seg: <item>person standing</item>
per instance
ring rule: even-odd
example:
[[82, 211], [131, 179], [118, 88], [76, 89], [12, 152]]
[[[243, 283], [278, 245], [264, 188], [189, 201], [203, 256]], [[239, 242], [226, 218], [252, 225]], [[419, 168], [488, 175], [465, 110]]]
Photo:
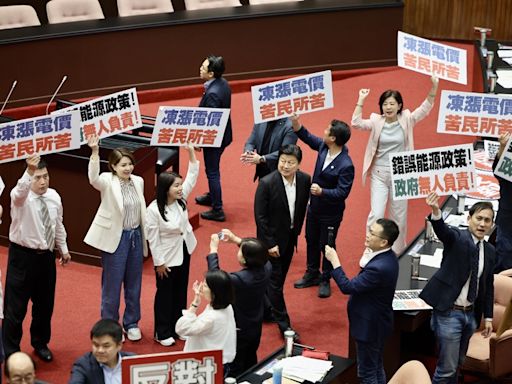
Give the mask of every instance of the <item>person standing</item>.
[[[232, 141], [232, 136], [231, 115], [229, 116], [220, 148], [208, 147], [202, 149], [204, 157], [205, 170], [208, 181], [209, 192], [195, 198], [196, 204], [213, 207], [210, 211], [202, 212], [200, 215], [203, 219], [224, 222], [225, 220], [225, 214], [223, 208], [220, 171], [220, 163], [221, 157], [225, 149]], [[200, 78], [205, 81], [204, 85], [205, 91], [198, 107], [217, 108], [231, 108], [231, 90], [228, 83], [222, 76], [225, 70], [225, 64], [222, 56], [209, 55], [203, 62], [200, 68]]]
[[433, 307], [431, 326], [439, 346], [439, 356], [432, 383], [457, 383], [458, 368], [464, 361], [468, 348], [469, 340], [483, 316], [485, 320], [482, 335], [487, 338], [491, 335], [494, 300], [494, 274], [495, 248], [483, 239], [492, 228], [494, 215], [492, 204], [488, 202], [477, 202], [470, 208], [467, 220], [468, 228], [462, 230], [447, 226], [443, 220], [438, 195], [433, 192], [426, 197], [426, 203], [433, 209], [429, 219], [438, 238], [443, 244], [443, 256], [440, 268], [429, 281], [420, 294], [420, 298]]
[[293, 131], [290, 118], [284, 118], [262, 123], [254, 124], [251, 134], [245, 143], [244, 150], [240, 158], [241, 162], [250, 165], [255, 165], [256, 168], [254, 177], [254, 181], [259, 178], [260, 179], [277, 169], [279, 150], [280, 148], [289, 144], [296, 144], [298, 138]]
[[318, 152], [315, 168], [312, 180], [310, 202], [306, 218], [307, 268], [303, 278], [295, 282], [294, 288], [304, 288], [319, 285], [318, 297], [327, 299], [331, 294], [330, 282], [332, 267], [331, 263], [323, 257], [322, 274], [320, 274], [320, 262], [328, 240], [328, 233], [332, 233], [332, 245], [334, 246], [338, 230], [342, 220], [345, 207], [345, 201], [351, 190], [354, 177], [354, 167], [346, 145], [351, 135], [350, 127], [345, 123], [339, 120], [333, 120], [325, 130], [322, 138], [313, 135], [304, 127], [300, 123], [296, 114], [292, 118], [293, 129], [301, 140], [310, 146], [310, 148]]
[[63, 208], [61, 198], [57, 191], [49, 187], [49, 174], [46, 163], [37, 155], [33, 155], [26, 159], [27, 168], [11, 192], [11, 225], [9, 231], [9, 249], [4, 303], [3, 339], [6, 358], [19, 350], [23, 332], [22, 325], [26, 314], [28, 302], [32, 301], [31, 343], [37, 356], [46, 362], [53, 361], [53, 355], [48, 346], [51, 336], [51, 322], [54, 305], [56, 277], [55, 254], [56, 249], [61, 253], [60, 264], [64, 265], [71, 260], [66, 241], [67, 236], [63, 221]]
[[366, 249], [359, 263], [361, 269], [358, 275], [352, 279], [348, 279], [340, 263], [336, 250], [326, 245], [325, 257], [333, 264], [332, 274], [340, 290], [350, 296], [347, 306], [350, 334], [356, 342], [357, 356], [357, 374], [361, 384], [383, 384], [387, 382], [383, 364], [384, 342], [393, 332], [393, 312], [392, 303], [397, 283], [399, 268], [397, 257], [391, 248], [399, 234], [397, 223], [387, 219], [379, 219], [371, 225], [366, 235], [365, 245]]
[[413, 129], [417, 123], [426, 117], [432, 109], [438, 87], [438, 79], [434, 75], [431, 79], [432, 85], [426, 98], [420, 106], [412, 112], [403, 109], [403, 100], [399, 91], [393, 90], [388, 90], [382, 93], [379, 100], [380, 115], [373, 113], [369, 119], [362, 119], [363, 105], [370, 92], [370, 89], [360, 89], [357, 103], [353, 113], [351, 125], [355, 128], [372, 131], [365, 151], [362, 176], [364, 185], [368, 173], [370, 174], [371, 184], [371, 209], [367, 221], [367, 229], [377, 219], [385, 216], [386, 206], [388, 205], [389, 218], [398, 224], [400, 232], [399, 238], [394, 244], [394, 251], [399, 255], [406, 247], [407, 225], [407, 200], [393, 200], [389, 159], [392, 154], [397, 152], [410, 151], [414, 149], [413, 134]]
[[140, 308], [140, 299], [143, 256], [147, 256], [147, 246], [144, 231], [144, 225], [146, 210], [144, 195], [144, 180], [140, 177], [132, 174], [134, 168], [135, 160], [132, 153], [122, 148], [115, 149], [109, 154], [108, 164], [110, 172], [100, 173], [99, 140], [95, 134], [88, 138], [88, 144], [92, 151], [88, 168], [88, 175], [90, 184], [101, 193], [101, 203], [84, 240], [85, 243], [101, 251], [102, 273], [102, 283], [101, 318], [119, 321], [119, 310], [121, 289], [124, 285], [125, 310], [122, 324], [129, 340], [134, 341], [140, 340], [142, 336], [138, 323], [141, 317]]
[[146, 225], [147, 236], [155, 267], [157, 289], [155, 294], [154, 307], [155, 338], [162, 346], [170, 346], [174, 344], [177, 336], [175, 329], [176, 322], [181, 316], [181, 312], [186, 308], [188, 283], [190, 264], [190, 255], [195, 250], [197, 243], [188, 215], [186, 201], [196, 183], [199, 172], [199, 163], [196, 158], [193, 146], [188, 145], [189, 161], [188, 171], [185, 180], [177, 173], [162, 173], [158, 176], [156, 198], [147, 208]]
[[302, 151], [297, 145], [289, 144], [279, 150], [277, 169], [261, 179], [255, 195], [254, 212], [257, 229], [257, 237], [267, 245], [272, 267], [272, 272], [268, 289], [266, 294], [267, 300], [271, 308], [272, 317], [277, 323], [282, 334], [291, 327], [290, 320], [287, 310], [283, 292], [284, 284], [292, 259], [294, 250], [297, 245], [297, 240], [302, 228], [308, 202], [311, 183], [311, 177], [299, 170], [302, 157]]

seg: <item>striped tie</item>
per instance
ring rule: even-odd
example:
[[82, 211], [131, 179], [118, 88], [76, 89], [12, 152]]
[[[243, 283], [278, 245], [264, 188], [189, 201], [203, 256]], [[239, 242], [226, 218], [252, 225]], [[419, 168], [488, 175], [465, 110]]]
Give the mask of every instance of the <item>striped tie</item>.
[[53, 252], [54, 246], [54, 236], [50, 217], [48, 208], [43, 196], [39, 196], [40, 207], [41, 209], [40, 211], [42, 223], [43, 223], [45, 240], [49, 250]]

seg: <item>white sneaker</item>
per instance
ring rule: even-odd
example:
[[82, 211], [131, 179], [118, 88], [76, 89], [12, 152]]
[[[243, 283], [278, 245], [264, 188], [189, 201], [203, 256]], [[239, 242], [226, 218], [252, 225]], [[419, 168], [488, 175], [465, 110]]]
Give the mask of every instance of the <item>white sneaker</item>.
[[175, 340], [172, 336], [168, 338], [163, 340], [157, 340], [161, 345], [166, 347], [174, 345], [176, 341]]
[[136, 328], [131, 328], [126, 331], [128, 340], [133, 341], [137, 341], [141, 340], [142, 336], [141, 331], [138, 327], [134, 327]]

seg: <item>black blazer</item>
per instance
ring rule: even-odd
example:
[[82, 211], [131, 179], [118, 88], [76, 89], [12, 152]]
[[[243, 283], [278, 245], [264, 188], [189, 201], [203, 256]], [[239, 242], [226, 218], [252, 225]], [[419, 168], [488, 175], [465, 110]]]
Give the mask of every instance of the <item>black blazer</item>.
[[[264, 241], [269, 249], [277, 245], [282, 252], [287, 247], [289, 239], [289, 231], [291, 224], [289, 208], [285, 188], [281, 174], [276, 170], [261, 179], [255, 194], [254, 208], [254, 212], [257, 229], [257, 238]], [[293, 231], [295, 238], [294, 247], [297, 242], [297, 238], [301, 231], [306, 211], [309, 195], [311, 183], [311, 178], [308, 174], [298, 171], [296, 174], [296, 195]]]
[[[237, 338], [255, 340], [260, 338], [261, 334], [263, 320], [264, 300], [272, 269], [270, 262], [267, 262], [263, 268], [249, 269], [245, 268], [237, 272], [231, 272], [230, 276], [235, 292], [235, 301], [233, 307], [237, 327], [239, 330], [237, 334]], [[208, 270], [220, 270], [217, 252], [207, 255]]]
[[[224, 108], [231, 109], [231, 90], [227, 81], [222, 77], [213, 80], [205, 91], [200, 102], [199, 107], [218, 108]], [[221, 148], [227, 147], [232, 141], [232, 137], [231, 114], [228, 119], [221, 146]]]
[[[446, 311], [452, 308], [471, 272], [471, 253], [478, 252], [472, 236], [468, 230], [460, 230], [453, 227], [448, 227], [441, 218], [440, 220], [431, 220], [435, 233], [444, 244], [443, 257], [440, 268], [429, 281], [420, 294], [421, 298], [435, 309], [439, 311]], [[478, 325], [483, 313], [485, 318], [493, 318], [494, 292], [493, 284], [494, 280], [494, 274], [495, 248], [490, 244], [484, 241], [484, 269], [479, 281], [478, 294], [476, 300], [474, 313]]]
[[319, 153], [318, 154], [312, 181], [320, 186], [323, 191], [321, 196], [315, 196], [311, 195], [310, 204], [310, 212], [323, 217], [341, 220], [345, 209], [345, 200], [348, 196], [351, 190], [354, 178], [354, 167], [351, 159], [349, 155], [347, 145], [343, 146], [342, 152], [323, 170], [322, 169], [324, 162], [328, 152], [328, 148], [321, 138], [315, 136], [308, 132], [304, 126], [297, 133], [299, 139], [306, 143], [311, 148]]
[[[96, 359], [91, 352], [88, 352], [75, 361], [73, 365], [70, 378], [67, 384], [105, 384], [104, 378], [103, 371]], [[131, 356], [135, 354], [121, 351], [120, 353], [122, 357], [127, 356]]]

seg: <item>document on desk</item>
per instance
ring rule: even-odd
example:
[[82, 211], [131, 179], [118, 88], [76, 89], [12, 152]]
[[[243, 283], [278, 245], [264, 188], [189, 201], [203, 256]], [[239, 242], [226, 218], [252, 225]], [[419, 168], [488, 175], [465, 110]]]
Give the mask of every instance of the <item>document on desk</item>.
[[507, 70], [496, 70], [497, 79], [497, 83], [503, 87], [504, 88], [512, 88], [512, 70], [505, 69]]
[[420, 289], [411, 289], [409, 290], [396, 290], [394, 296], [392, 304], [394, 311], [402, 311], [425, 310], [432, 309], [432, 307], [422, 300], [419, 296], [422, 290]]
[[423, 265], [439, 269], [441, 264], [442, 259], [442, 255], [443, 249], [439, 248], [437, 249], [436, 249], [433, 255], [421, 254], [420, 260], [420, 264]]
[[501, 58], [511, 58], [512, 56], [512, 50], [508, 49], [501, 49], [497, 51], [498, 56]]
[[332, 361], [315, 359], [302, 356], [295, 356], [282, 359], [279, 363], [283, 368], [282, 377], [290, 379], [301, 383], [305, 381], [316, 382], [322, 381], [333, 365]]

